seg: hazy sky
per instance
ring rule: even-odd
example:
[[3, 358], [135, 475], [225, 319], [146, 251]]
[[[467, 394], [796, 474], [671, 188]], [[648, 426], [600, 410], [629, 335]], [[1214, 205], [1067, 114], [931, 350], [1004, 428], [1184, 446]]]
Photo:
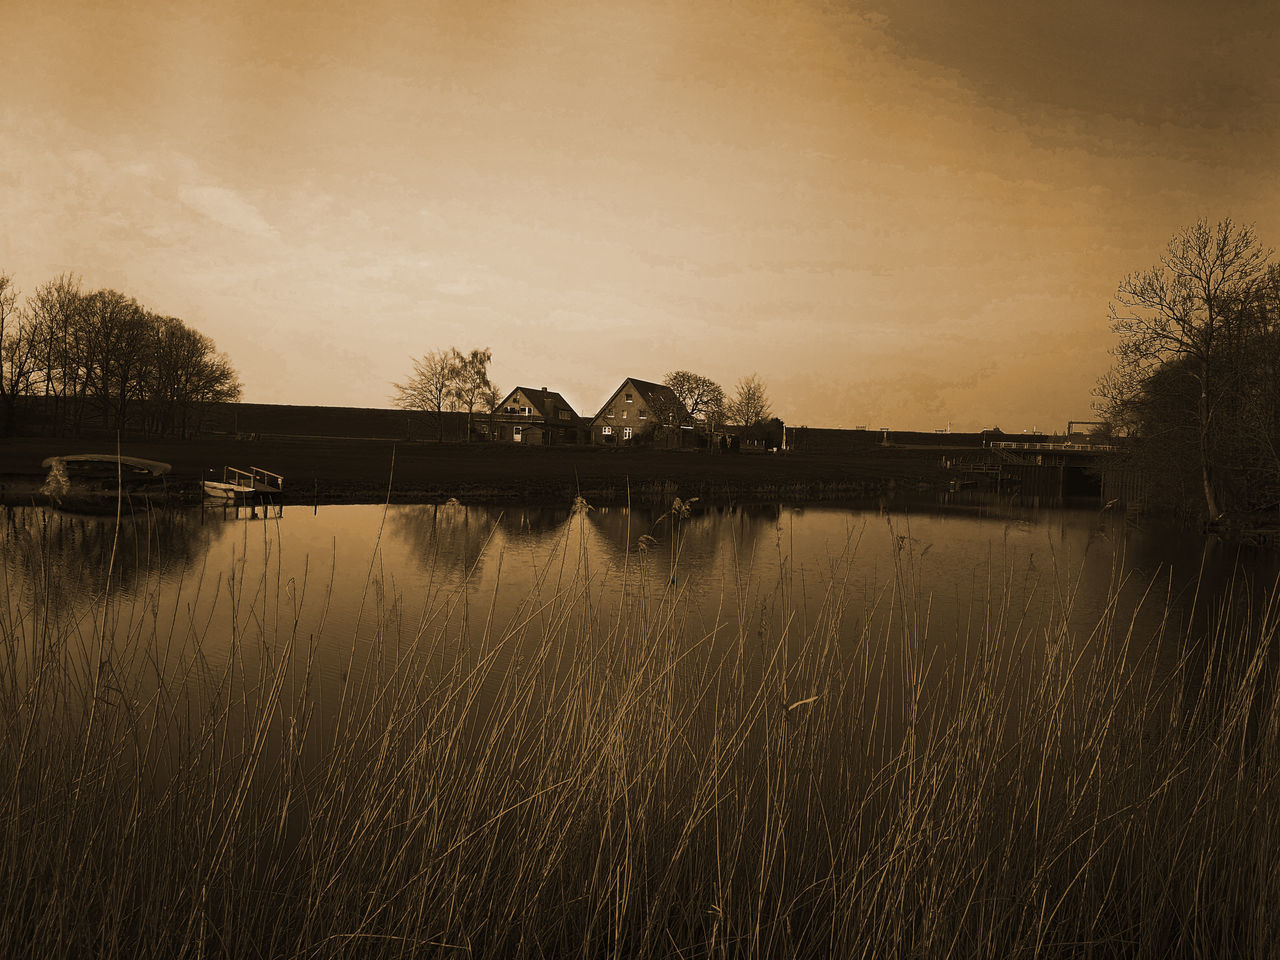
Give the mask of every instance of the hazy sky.
[[1091, 387], [1108, 363], [1107, 303], [1124, 273], [1153, 264], [1173, 230], [1202, 216], [1254, 223], [1266, 243], [1280, 245], [1280, 31], [1270, 2], [921, 0], [366, 0], [362, 2], [0, 2], [4, 70], [0, 94], [0, 266], [25, 290], [69, 270], [90, 288], [113, 287], [212, 336], [241, 372], [247, 401], [384, 406], [415, 355], [437, 347], [491, 346], [499, 385], [548, 386], [591, 415], [625, 375], [654, 379], [687, 367], [726, 384], [757, 370], [788, 423], [831, 426], [1059, 428], [1090, 413]]

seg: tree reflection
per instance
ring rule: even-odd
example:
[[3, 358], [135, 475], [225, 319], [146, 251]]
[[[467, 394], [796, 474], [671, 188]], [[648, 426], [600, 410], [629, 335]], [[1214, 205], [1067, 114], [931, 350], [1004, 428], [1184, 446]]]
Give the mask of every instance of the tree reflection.
[[510, 507], [502, 510], [498, 516], [497, 523], [509, 540], [531, 539], [540, 540], [552, 535], [556, 535], [572, 515], [572, 509], [568, 507], [561, 508], [547, 507]]
[[483, 564], [485, 548], [493, 536], [503, 514], [501, 507], [482, 505], [463, 505], [454, 500], [443, 504], [393, 505], [388, 508], [387, 523], [391, 533], [405, 542], [412, 557], [425, 569], [445, 568], [464, 575], [479, 571]]
[[645, 506], [629, 507], [601, 507], [587, 513], [598, 544], [604, 547], [609, 561], [620, 564], [628, 555], [641, 557], [670, 572], [672, 565], [686, 573], [695, 573], [713, 566], [721, 556], [750, 556], [763, 536], [776, 530], [781, 514], [780, 504], [768, 504], [727, 507], [703, 506], [696, 502], [676, 500], [667, 510]]
[[0, 507], [0, 555], [9, 584], [18, 583], [23, 599], [35, 601], [39, 608], [60, 612], [73, 609], [76, 602], [90, 601], [106, 590], [133, 595], [150, 580], [168, 578], [190, 567], [206, 553], [216, 531], [202, 523], [199, 511], [159, 509], [121, 516], [117, 530], [116, 518], [64, 512], [45, 507]]

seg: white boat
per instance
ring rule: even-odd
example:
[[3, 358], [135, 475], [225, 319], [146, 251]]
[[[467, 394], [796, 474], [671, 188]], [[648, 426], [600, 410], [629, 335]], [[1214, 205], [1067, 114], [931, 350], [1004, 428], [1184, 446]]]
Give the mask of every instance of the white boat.
[[130, 496], [165, 492], [164, 476], [171, 470], [171, 464], [142, 458], [107, 454], [73, 454], [46, 458], [41, 465], [50, 471], [41, 489], [55, 505], [67, 507], [99, 507], [114, 501], [118, 494]]
[[203, 490], [205, 498], [210, 500], [241, 501], [267, 495], [281, 493], [283, 486], [283, 476], [253, 466], [247, 470], [225, 466], [222, 481], [208, 480], [203, 481]]

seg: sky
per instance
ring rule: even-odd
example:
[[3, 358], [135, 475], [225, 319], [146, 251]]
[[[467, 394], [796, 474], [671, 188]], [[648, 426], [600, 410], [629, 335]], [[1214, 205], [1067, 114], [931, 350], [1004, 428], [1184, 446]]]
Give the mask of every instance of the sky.
[[626, 376], [657, 380], [673, 369], [692, 369], [726, 386], [758, 372], [776, 411], [788, 424], [833, 427], [1063, 429], [1068, 419], [1090, 419], [1093, 385], [1110, 363], [1107, 306], [1124, 274], [1154, 265], [1173, 232], [1201, 218], [1252, 223], [1265, 244], [1280, 245], [1280, 20], [1267, 2], [922, 0], [372, 0], [350, 2], [0, 0], [0, 267], [23, 291], [70, 271], [89, 289], [114, 288], [211, 336], [241, 374], [245, 401], [385, 407], [416, 356], [447, 347], [493, 349], [492, 377], [503, 388], [549, 386], [591, 416]]

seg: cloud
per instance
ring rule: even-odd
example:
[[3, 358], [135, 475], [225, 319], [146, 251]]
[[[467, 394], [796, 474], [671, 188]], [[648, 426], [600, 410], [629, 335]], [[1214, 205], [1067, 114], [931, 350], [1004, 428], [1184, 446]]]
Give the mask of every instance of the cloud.
[[454, 280], [438, 283], [435, 288], [438, 292], [453, 296], [469, 296], [478, 292], [482, 289], [481, 285], [473, 279], [464, 276]]
[[210, 219], [238, 232], [256, 236], [270, 236], [273, 230], [257, 209], [233, 190], [215, 186], [196, 186], [184, 185], [179, 188], [179, 198], [184, 205]]

